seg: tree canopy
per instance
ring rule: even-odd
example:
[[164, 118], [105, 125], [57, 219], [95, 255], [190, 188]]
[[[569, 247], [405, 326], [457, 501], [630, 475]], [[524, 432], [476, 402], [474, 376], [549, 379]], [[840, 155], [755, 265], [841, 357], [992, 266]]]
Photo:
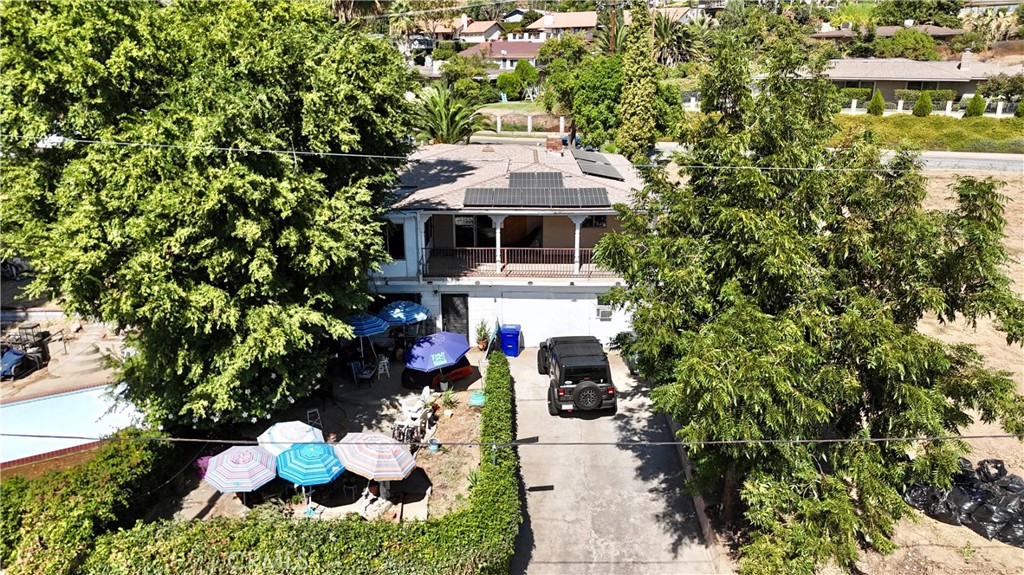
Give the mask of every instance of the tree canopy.
[[635, 163], [645, 163], [647, 153], [655, 142], [655, 122], [654, 111], [657, 94], [656, 68], [653, 53], [653, 41], [651, 35], [651, 14], [646, 1], [637, 0], [631, 3], [632, 24], [627, 28], [623, 62], [623, 83], [619, 106], [619, 114], [622, 124], [616, 136], [616, 144], [620, 153]]
[[[99, 319], [127, 332], [127, 345], [134, 349], [119, 369], [129, 399], [159, 422], [201, 425], [266, 417], [293, 397], [308, 394], [325, 370], [326, 341], [352, 335], [343, 319], [369, 302], [366, 274], [387, 257], [382, 245], [381, 216], [395, 175], [409, 149], [410, 106], [403, 96], [412, 84], [399, 53], [388, 43], [351, 32], [333, 21], [324, 2], [211, 2], [177, 0], [165, 8], [154, 2], [80, 2], [5, 2], [0, 5], [3, 74], [0, 107], [0, 130], [17, 138], [2, 140], [4, 249], [30, 257], [38, 274], [33, 290], [54, 289], [68, 312]], [[35, 143], [53, 134], [79, 140], [152, 144], [148, 146], [65, 143], [42, 148]]]
[[[745, 573], [813, 573], [816, 565], [832, 562], [850, 568], [863, 545], [889, 552], [895, 521], [908, 511], [900, 495], [904, 485], [915, 482], [947, 484], [967, 446], [963, 441], [871, 440], [953, 436], [975, 419], [1000, 423], [1008, 433], [1024, 433], [1024, 402], [1006, 373], [989, 371], [973, 346], [944, 344], [917, 331], [917, 322], [927, 315], [969, 322], [991, 315], [1013, 344], [1024, 338], [1024, 302], [1008, 288], [1001, 182], [962, 177], [951, 188], [957, 207], [948, 212], [923, 209], [925, 190], [918, 159], [906, 151], [886, 160], [869, 135], [860, 135], [833, 149], [825, 145], [836, 130], [837, 95], [823, 74], [825, 60], [783, 37], [765, 44], [761, 90], [753, 106], [749, 49], [732, 33], [718, 40], [712, 66], [700, 80], [705, 116], [688, 136], [681, 184], [659, 170], [647, 170], [646, 184], [630, 206], [619, 205], [623, 231], [606, 234], [597, 246], [597, 262], [621, 274], [627, 285], [612, 291], [613, 302], [631, 309], [636, 338], [627, 349], [638, 354], [640, 372], [654, 382], [653, 402], [681, 422], [679, 439], [688, 441], [751, 440], [766, 442], [694, 446], [697, 473], [692, 488], [721, 495], [723, 519], [742, 509], [750, 526], [750, 539], [742, 548], [741, 570]], [[800, 443], [796, 440], [845, 440], [839, 443]]]

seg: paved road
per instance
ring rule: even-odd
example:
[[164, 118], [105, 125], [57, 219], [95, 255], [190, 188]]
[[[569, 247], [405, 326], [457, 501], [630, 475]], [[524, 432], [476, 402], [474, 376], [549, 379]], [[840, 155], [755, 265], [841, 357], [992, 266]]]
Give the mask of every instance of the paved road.
[[[523, 445], [519, 450], [526, 493], [524, 520], [517, 542], [511, 573], [532, 575], [609, 574], [714, 574], [710, 553], [703, 543], [691, 499], [681, 492], [682, 474], [677, 453], [672, 446], [643, 447]], [[613, 378], [622, 390], [617, 416], [592, 414], [551, 417], [546, 408], [547, 377], [536, 373], [536, 348], [529, 348], [511, 362], [516, 389], [519, 438], [538, 436], [540, 441], [591, 442], [667, 440], [671, 437], [662, 415], [651, 414], [646, 394], [630, 377], [618, 356], [612, 356]]]
[[[1024, 173], [1024, 155], [1014, 154], [951, 152], [934, 151], [921, 153], [925, 170], [985, 170]], [[472, 137], [472, 143], [491, 144], [515, 143], [531, 145], [538, 145], [544, 142], [544, 137], [480, 135]], [[662, 151], [670, 151], [679, 145], [673, 142], [662, 142], [657, 144], [657, 148]]]

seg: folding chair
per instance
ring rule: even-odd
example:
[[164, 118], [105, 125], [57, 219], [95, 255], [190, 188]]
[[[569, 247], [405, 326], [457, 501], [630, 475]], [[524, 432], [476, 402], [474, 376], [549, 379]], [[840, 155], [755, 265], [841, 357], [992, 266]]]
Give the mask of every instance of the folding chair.
[[320, 413], [318, 409], [314, 408], [307, 410], [307, 423], [312, 426], [322, 430], [322, 422]]

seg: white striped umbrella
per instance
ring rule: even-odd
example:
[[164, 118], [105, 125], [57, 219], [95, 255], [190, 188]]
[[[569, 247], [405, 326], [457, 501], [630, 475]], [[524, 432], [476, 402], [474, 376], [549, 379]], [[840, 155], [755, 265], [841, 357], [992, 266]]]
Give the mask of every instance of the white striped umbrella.
[[276, 477], [276, 459], [270, 452], [260, 446], [233, 446], [211, 459], [204, 479], [220, 492], [249, 492], [257, 489]]
[[416, 466], [416, 462], [405, 445], [383, 435], [362, 433], [349, 433], [334, 447], [339, 459], [347, 470], [372, 480], [381, 481], [395, 481], [405, 479]]
[[259, 444], [276, 457], [297, 443], [324, 443], [324, 438], [321, 430], [299, 421], [280, 422], [272, 426], [257, 438]]

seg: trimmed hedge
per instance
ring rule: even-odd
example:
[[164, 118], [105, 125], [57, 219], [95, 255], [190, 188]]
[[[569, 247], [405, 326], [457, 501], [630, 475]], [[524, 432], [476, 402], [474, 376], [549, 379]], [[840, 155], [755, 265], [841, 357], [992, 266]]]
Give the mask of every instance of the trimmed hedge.
[[904, 100], [904, 109], [908, 109], [914, 106], [918, 99], [924, 94], [928, 94], [931, 100], [935, 102], [941, 102], [944, 108], [946, 102], [951, 101], [955, 101], [957, 93], [953, 90], [928, 90], [924, 91], [900, 89], [894, 90], [895, 100]]
[[842, 130], [830, 140], [829, 145], [842, 145], [843, 138], [851, 131], [870, 130], [881, 145], [894, 148], [904, 145], [920, 150], [938, 150], [1013, 153], [1024, 153], [1024, 118], [1004, 118], [982, 117], [959, 119], [951, 116], [933, 115], [922, 119], [908, 114], [897, 114], [877, 117], [866, 115], [838, 115], [836, 120]]
[[848, 103], [855, 99], [861, 104], [866, 103], [872, 96], [872, 88], [841, 88], [839, 91], [841, 98], [844, 103]]
[[102, 537], [80, 572], [100, 575], [245, 573], [255, 575], [277, 575], [281, 573], [324, 574], [428, 574], [473, 573], [490, 574], [507, 573], [521, 519], [517, 453], [509, 447], [492, 450], [488, 443], [510, 443], [515, 436], [514, 393], [507, 358], [499, 353], [492, 353], [486, 377], [486, 401], [481, 418], [481, 462], [478, 482], [470, 494], [470, 507], [432, 520], [400, 523], [355, 519], [323, 520], [293, 519], [268, 506], [258, 508], [244, 520], [222, 519], [181, 522], [163, 521], [137, 525], [131, 529]]
[[[96, 537], [116, 527], [128, 525], [148, 512], [152, 501], [152, 491], [173, 473], [172, 465], [180, 465], [180, 459], [173, 456], [175, 447], [163, 442], [121, 440], [108, 442], [97, 450], [95, 458], [75, 467], [27, 480], [19, 477], [6, 477], [0, 485], [0, 562], [8, 574], [56, 574], [73, 573], [90, 551]], [[128, 429], [117, 433], [115, 437], [133, 438], [152, 437], [151, 433]]]

